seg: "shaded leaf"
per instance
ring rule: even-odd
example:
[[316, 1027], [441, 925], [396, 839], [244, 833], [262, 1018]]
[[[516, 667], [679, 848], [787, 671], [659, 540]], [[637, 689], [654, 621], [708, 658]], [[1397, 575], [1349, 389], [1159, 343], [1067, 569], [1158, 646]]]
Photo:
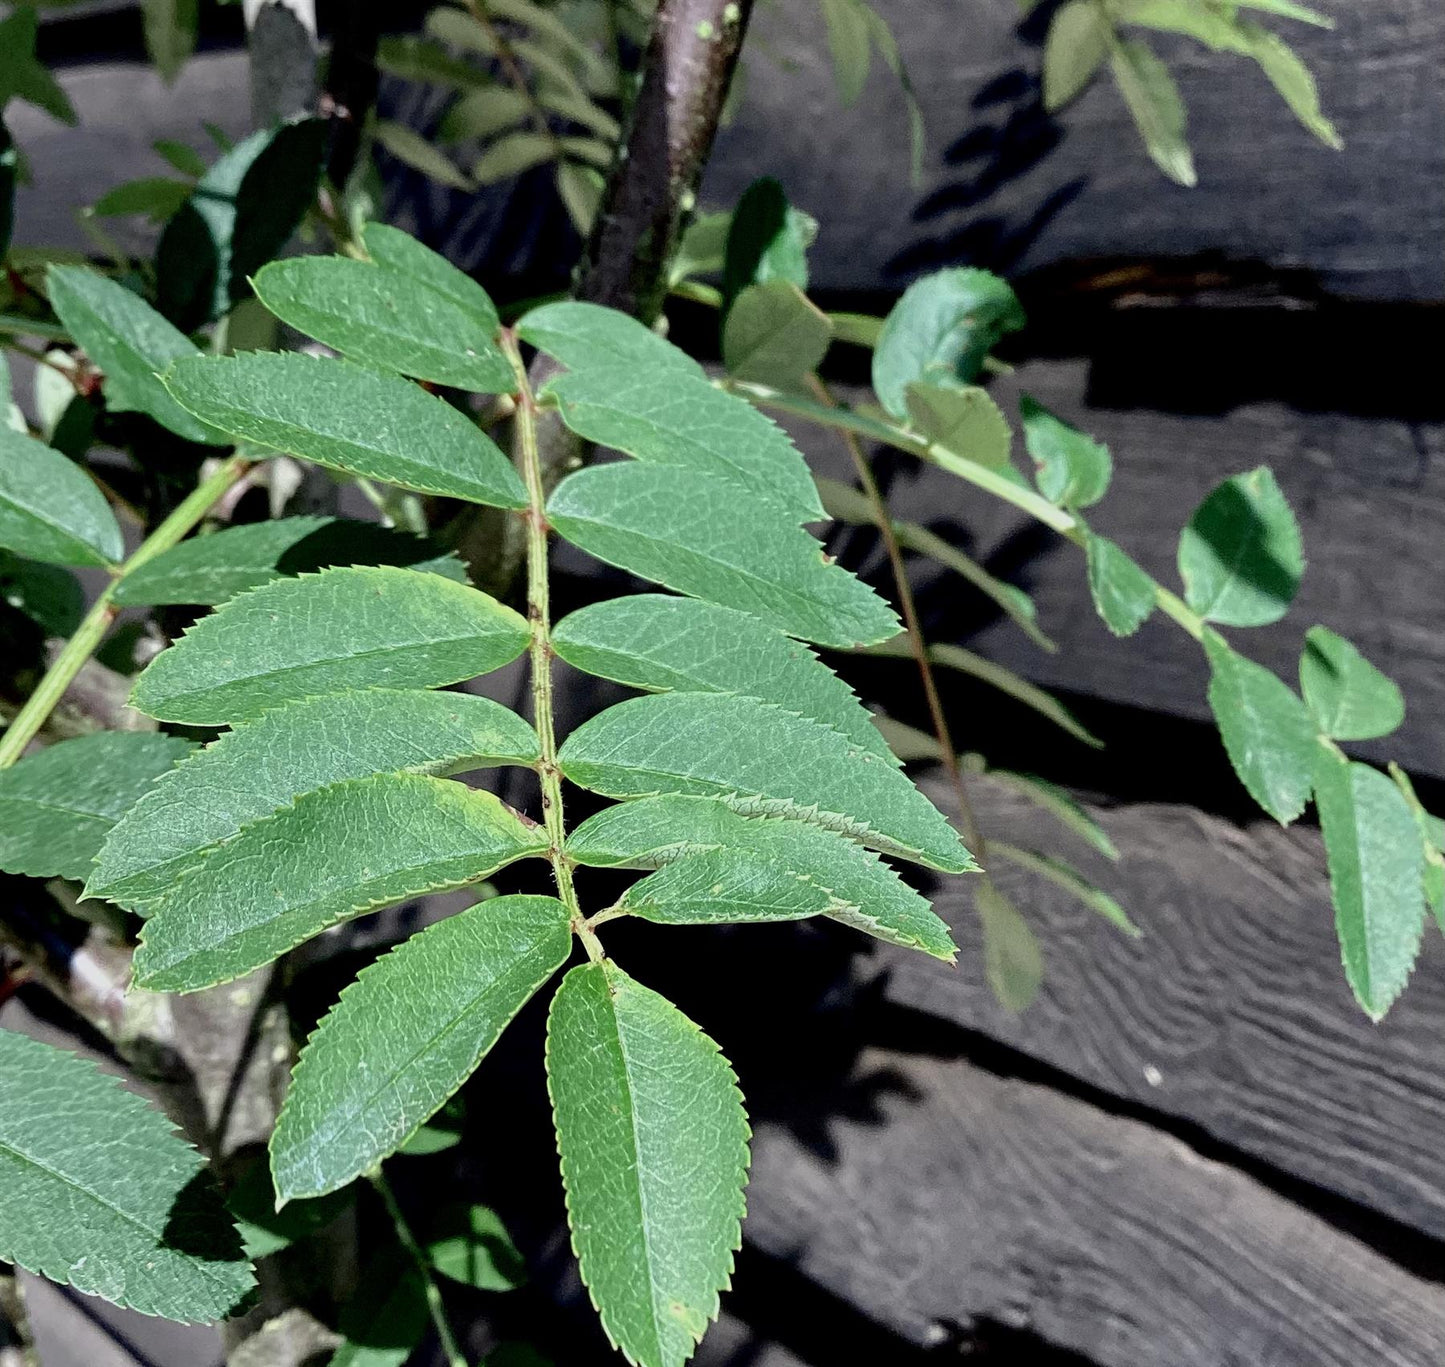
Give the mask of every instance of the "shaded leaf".
[[82, 619], [85, 608], [84, 593], [76, 576], [66, 569], [14, 556], [6, 551], [0, 551], [0, 601], [21, 612], [39, 625], [51, 636], [68, 637], [74, 634]]
[[193, 187], [188, 182], [162, 177], [148, 177], [124, 182], [102, 195], [91, 207], [90, 212], [100, 217], [142, 215], [157, 223], [164, 222], [180, 209], [190, 196]]
[[411, 1157], [422, 1157], [449, 1150], [459, 1144], [463, 1136], [466, 1114], [463, 1096], [459, 1094], [449, 1099], [440, 1109], [398, 1148], [397, 1154]]
[[1131, 636], [1151, 616], [1157, 603], [1157, 584], [1116, 542], [1086, 531], [1085, 546], [1090, 592], [1098, 614], [1113, 634], [1122, 637]]
[[1404, 700], [1397, 685], [1361, 655], [1351, 643], [1322, 626], [1314, 626], [1306, 633], [1306, 644], [1300, 660], [1300, 681], [1305, 702], [1322, 732], [1338, 741], [1365, 740], [1388, 735], [1402, 723], [1405, 713]]
[[621, 365], [643, 368], [659, 374], [665, 371], [703, 377], [703, 368], [687, 354], [632, 317], [588, 302], [567, 300], [541, 305], [527, 312], [516, 324], [517, 336], [574, 371]]
[[1020, 1013], [1034, 1001], [1042, 981], [1044, 965], [1038, 940], [1016, 907], [985, 878], [974, 883], [974, 906], [979, 917], [983, 934], [987, 980], [998, 1002], [1008, 1010]]
[[819, 367], [830, 343], [832, 329], [827, 315], [813, 305], [796, 285], [784, 279], [745, 287], [729, 309], [723, 329], [722, 348], [726, 368], [735, 378], [787, 389], [801, 386], [808, 374]]
[[119, 561], [125, 552], [121, 532], [105, 498], [84, 470], [59, 452], [5, 426], [0, 426], [0, 547], [49, 564], [100, 566]]
[[845, 108], [854, 105], [864, 90], [871, 65], [871, 42], [867, 18], [857, 0], [822, 0], [822, 7], [835, 82], [840, 100]]
[[480, 1290], [502, 1292], [523, 1285], [527, 1279], [524, 1261], [501, 1219], [491, 1208], [477, 1204], [452, 1203], [439, 1208], [425, 1236], [424, 1249], [429, 1262], [436, 1271], [453, 1280]]
[[1057, 10], [1051, 22], [1043, 54], [1042, 82], [1044, 108], [1050, 112], [1057, 111], [1075, 98], [1087, 87], [1109, 56], [1110, 24], [1104, 9], [1092, 0], [1070, 0]]
[[[451, 54], [441, 43], [413, 35], [383, 36], [377, 47], [376, 64], [381, 72], [404, 80], [438, 85], [463, 91], [485, 89], [493, 84], [492, 78], [478, 67]], [[444, 11], [440, 7], [429, 18], [428, 28], [434, 18], [444, 13], [455, 13], [458, 19], [465, 17], [453, 11]]]
[[207, 163], [201, 155], [188, 145], [177, 140], [169, 139], [158, 139], [152, 145], [153, 150], [176, 170], [193, 180], [203, 176], [208, 168]]
[[352, 1203], [351, 1192], [339, 1192], [314, 1200], [293, 1202], [279, 1212], [275, 1207], [275, 1194], [269, 1170], [264, 1162], [252, 1162], [227, 1195], [227, 1207], [236, 1220], [246, 1255], [254, 1260], [269, 1256], [309, 1237], [333, 1223]]
[[21, 99], [41, 109], [63, 123], [74, 125], [77, 121], [76, 113], [63, 88], [35, 56], [38, 21], [34, 7], [21, 3], [0, 24], [0, 110], [12, 98]]
[[143, 33], [148, 56], [164, 80], [173, 81], [195, 48], [199, 23], [199, 0], [142, 0]]
[[1109, 859], [1117, 861], [1120, 857], [1118, 849], [1106, 832], [1083, 805], [1067, 789], [1036, 775], [1001, 769], [987, 768], [989, 776], [1023, 796], [1055, 817], [1059, 822]]
[[451, 104], [438, 127], [436, 140], [445, 145], [488, 138], [518, 125], [528, 117], [532, 105], [522, 92], [501, 86], [488, 86], [467, 92]]
[[1036, 467], [1035, 478], [1040, 492], [1054, 503], [1071, 508], [1086, 507], [1098, 502], [1107, 491], [1112, 475], [1112, 460], [1107, 447], [1063, 421], [1025, 393], [1019, 399], [1026, 448]]
[[817, 221], [791, 206], [779, 181], [767, 176], [751, 183], [739, 200], [730, 220], [723, 270], [723, 291], [726, 311], [745, 287], [774, 280], [788, 281], [805, 291], [808, 284], [807, 250], [817, 236]]
[[556, 139], [546, 134], [523, 130], [503, 134], [490, 144], [471, 166], [471, 176], [476, 185], [487, 186], [518, 175], [557, 156], [560, 149]]
[[431, 1323], [425, 1284], [419, 1270], [400, 1246], [387, 1246], [377, 1253], [365, 1269], [355, 1292], [342, 1311], [338, 1326], [342, 1341], [329, 1360], [328, 1367], [403, 1367], [420, 1345]]
[[381, 119], [374, 122], [372, 132], [378, 144], [387, 152], [407, 166], [452, 189], [467, 191], [475, 189], [474, 180], [456, 166], [444, 152], [406, 124], [393, 120]]

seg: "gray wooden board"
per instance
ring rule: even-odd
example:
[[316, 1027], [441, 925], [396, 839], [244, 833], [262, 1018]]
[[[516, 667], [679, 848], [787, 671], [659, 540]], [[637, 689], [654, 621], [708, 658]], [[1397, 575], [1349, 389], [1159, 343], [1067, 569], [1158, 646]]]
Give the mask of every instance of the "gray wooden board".
[[1445, 1357], [1445, 1287], [1419, 1279], [1235, 1170], [1207, 1160], [1173, 1137], [1037, 1085], [997, 1077], [962, 1061], [938, 1061], [871, 1049], [858, 1060], [859, 1071], [890, 1076], [896, 1088], [880, 1101], [879, 1124], [840, 1119], [831, 1130], [839, 1151], [835, 1162], [820, 1158], [779, 1127], [767, 1126], [756, 1136], [746, 1237], [870, 1316], [923, 1345], [985, 1320], [1026, 1328], [1105, 1367], [1422, 1367]]
[[[1105, 1092], [1183, 1120], [1242, 1155], [1440, 1239], [1445, 1237], [1445, 1153], [1437, 1139], [1445, 1095], [1440, 1063], [1440, 1023], [1445, 1017], [1445, 940], [1431, 927], [1413, 981], [1382, 1024], [1373, 1026], [1354, 1004], [1343, 978], [1318, 833], [1281, 830], [1264, 820], [1246, 831], [1187, 807], [1156, 804], [1092, 809], [1123, 855], [1114, 865], [995, 781], [978, 778], [971, 792], [986, 829], [1000, 839], [1064, 857], [1122, 903], [1145, 935], [1131, 940], [1056, 887], [994, 858], [989, 866], [1043, 943], [1046, 972], [1039, 998], [1020, 1016], [998, 1007], [984, 979], [981, 939], [964, 878], [948, 880], [934, 900], [963, 948], [957, 970], [890, 949], [882, 951], [888, 1001], [987, 1035]], [[929, 793], [947, 810], [951, 798], [943, 784], [928, 779]]]

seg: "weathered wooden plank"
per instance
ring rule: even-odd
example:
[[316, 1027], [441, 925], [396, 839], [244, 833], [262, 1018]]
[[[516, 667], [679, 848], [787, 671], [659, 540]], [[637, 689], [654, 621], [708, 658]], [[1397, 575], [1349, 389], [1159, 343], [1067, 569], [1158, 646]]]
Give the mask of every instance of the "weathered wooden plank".
[[1101, 1367], [1359, 1367], [1419, 1367], [1445, 1356], [1445, 1289], [1404, 1272], [1387, 1259], [1229, 1167], [1206, 1160], [1170, 1136], [1038, 1086], [1000, 1078], [966, 1063], [870, 1050], [859, 1059], [858, 1070], [892, 1079], [878, 1103], [881, 1124], [850, 1118], [833, 1124], [837, 1161], [822, 1159], [782, 1128], [767, 1126], [756, 1138], [747, 1239], [920, 1345], [984, 1319], [1031, 1329], [1046, 1341], [1080, 1352]]
[[[1281, 830], [1264, 821], [1245, 830], [1186, 807], [1156, 804], [1092, 809], [1123, 854], [1115, 866], [992, 780], [972, 784], [975, 804], [987, 829], [1003, 840], [1060, 853], [1121, 901], [1145, 934], [1131, 941], [1055, 887], [995, 859], [991, 868], [1042, 941], [1047, 970], [1039, 999], [1019, 1017], [997, 1006], [983, 978], [981, 939], [963, 880], [950, 880], [935, 900], [963, 949], [958, 970], [929, 966], [918, 956], [886, 952], [886, 998], [895, 1003], [982, 1033], [1122, 1099], [1177, 1117], [1242, 1155], [1440, 1239], [1445, 1237], [1445, 1153], [1437, 1140], [1445, 1089], [1440, 1063], [1440, 1021], [1445, 1018], [1445, 941], [1431, 931], [1411, 985], [1381, 1026], [1372, 1025], [1354, 1004], [1343, 979], [1318, 833]], [[930, 784], [937, 802], [950, 801], [942, 785]]]

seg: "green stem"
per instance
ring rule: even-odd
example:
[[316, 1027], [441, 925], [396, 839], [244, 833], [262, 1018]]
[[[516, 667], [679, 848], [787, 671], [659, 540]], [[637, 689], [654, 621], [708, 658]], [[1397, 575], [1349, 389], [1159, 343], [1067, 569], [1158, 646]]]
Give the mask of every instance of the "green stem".
[[560, 898], [570, 913], [573, 932], [581, 939], [592, 962], [604, 958], [602, 947], [581, 912], [572, 877], [572, 865], [564, 850], [566, 833], [553, 713], [548, 558], [545, 493], [537, 435], [538, 407], [513, 333], [503, 329], [502, 346], [512, 364], [517, 383], [515, 419], [523, 474], [530, 504], [522, 514], [526, 525], [527, 613], [531, 631], [530, 655], [535, 724], [540, 744], [539, 774], [545, 828], [549, 842], [549, 855]]
[[416, 1240], [384, 1175], [379, 1169], [369, 1177], [385, 1205], [399, 1240], [415, 1264], [422, 1279], [430, 1315], [449, 1367], [469, 1367], [457, 1342], [446, 1313], [441, 1294], [426, 1256]]
[[49, 718], [73, 680], [100, 643], [117, 613], [113, 600], [116, 585], [136, 568], [178, 543], [249, 469], [251, 461], [242, 455], [232, 455], [213, 474], [197, 487], [151, 534], [117, 570], [112, 581], [99, 596], [77, 630], [49, 668], [36, 689], [0, 739], [0, 771], [14, 765]]

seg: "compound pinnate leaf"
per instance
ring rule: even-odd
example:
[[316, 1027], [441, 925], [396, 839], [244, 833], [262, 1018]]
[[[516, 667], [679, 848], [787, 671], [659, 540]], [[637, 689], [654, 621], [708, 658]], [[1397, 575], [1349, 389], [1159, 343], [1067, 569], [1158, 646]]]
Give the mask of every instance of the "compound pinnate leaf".
[[986, 977], [997, 1001], [1007, 1010], [1020, 1013], [1034, 1001], [1042, 982], [1044, 969], [1041, 950], [1037, 938], [1017, 908], [987, 880], [983, 879], [974, 884], [974, 903], [983, 931]]
[[525, 507], [525, 488], [505, 454], [464, 414], [407, 380], [340, 359], [289, 353], [255, 352], [226, 357], [196, 357], [178, 361], [165, 377], [168, 389], [181, 405], [210, 425], [238, 439], [270, 450], [287, 452], [347, 473], [381, 480], [407, 489], [507, 508]]
[[1088, 579], [1091, 595], [1099, 616], [1114, 635], [1126, 638], [1136, 632], [1151, 615], [1157, 603], [1157, 584], [1125, 551], [1110, 539], [1088, 532], [1085, 541]]
[[181, 605], [214, 606], [278, 578], [290, 577], [334, 566], [396, 565], [438, 574], [465, 583], [467, 570], [459, 559], [423, 537], [376, 524], [325, 517], [297, 516], [238, 526], [192, 538], [142, 563], [117, 583], [113, 597], [122, 606]]
[[1424, 854], [1414, 813], [1400, 789], [1385, 775], [1367, 765], [1350, 761], [1332, 746], [1320, 744], [1314, 778], [1314, 789], [1328, 861], [1337, 927], [1347, 979], [1362, 1008], [1376, 1021], [1381, 1020], [1407, 983], [1419, 950], [1425, 923]]
[[597, 558], [694, 597], [745, 611], [792, 636], [841, 649], [884, 640], [897, 632], [897, 619], [886, 603], [854, 576], [828, 561], [821, 546], [787, 514], [739, 496], [735, 485], [673, 467], [619, 463], [579, 470], [562, 481], [548, 504], [548, 518], [566, 540]]
[[555, 378], [542, 391], [556, 400], [564, 422], [580, 436], [646, 461], [721, 479], [756, 497], [772, 503], [796, 522], [820, 520], [825, 516], [807, 465], [789, 437], [773, 421], [742, 398], [718, 389], [706, 380], [674, 373], [640, 370], [631, 364], [580, 369]]
[[201, 1158], [151, 1105], [79, 1056], [8, 1030], [0, 1030], [0, 1259], [142, 1313], [182, 1321], [214, 1323], [238, 1308], [254, 1287], [253, 1273]]
[[228, 439], [187, 412], [170, 394], [160, 377], [178, 359], [199, 355], [197, 347], [181, 331], [133, 292], [89, 269], [56, 264], [48, 269], [47, 284], [50, 302], [63, 325], [105, 375], [104, 394], [108, 410], [143, 412], [180, 437], [195, 442], [223, 443]]
[[730, 308], [723, 328], [722, 349], [727, 371], [736, 379], [761, 383], [784, 389], [798, 388], [821, 363], [832, 339], [832, 326], [827, 315], [817, 308], [795, 284], [784, 279], [746, 286]]
[[83, 469], [59, 452], [0, 423], [0, 546], [27, 558], [51, 564], [99, 566], [117, 562], [125, 552], [121, 532], [105, 498]]
[[676, 794], [716, 797], [740, 813], [788, 816], [847, 835], [875, 848], [949, 872], [964, 872], [976, 866], [949, 823], [897, 768], [875, 754], [854, 745], [833, 728], [748, 697], [675, 693], [636, 698], [613, 706], [575, 730], [560, 749], [559, 760], [563, 773], [584, 788], [621, 798]]
[[407, 772], [441, 775], [497, 764], [531, 764], [538, 757], [538, 738], [526, 721], [490, 699], [465, 694], [377, 689], [361, 689], [287, 703], [229, 731], [169, 774], [128, 811], [101, 851], [86, 892], [141, 910], [167, 895], [184, 871], [195, 866], [206, 850], [307, 793], [332, 784], [378, 773]]
[[372, 261], [390, 272], [408, 277], [449, 299], [470, 314], [476, 331], [488, 339], [493, 338], [499, 325], [498, 315], [491, 298], [481, 286], [443, 257], [403, 231], [373, 221], [362, 230], [363, 244]]
[[1040, 492], [1054, 503], [1068, 507], [1087, 507], [1099, 501], [1107, 491], [1112, 474], [1112, 461], [1108, 448], [1062, 420], [1026, 393], [1019, 398], [1026, 448], [1036, 467], [1035, 478]]
[[198, 725], [223, 725], [250, 718], [269, 708], [298, 698], [373, 686], [431, 688], [458, 682], [498, 668], [521, 655], [530, 638], [524, 618], [483, 593], [436, 575], [395, 567], [353, 567], [277, 581], [233, 598], [201, 621], [148, 666], [136, 682], [131, 701], [140, 710], [161, 719]]
[[1212, 669], [1207, 697], [1231, 763], [1247, 790], [1267, 813], [1286, 826], [1302, 813], [1309, 797], [1316, 744], [1314, 723], [1300, 698], [1272, 672], [1236, 653], [1214, 632], [1205, 632], [1204, 647]]
[[553, 1000], [548, 1022], [547, 1067], [573, 1243], [585, 1282], [611, 1341], [638, 1367], [682, 1367], [719, 1309], [719, 1291], [727, 1286], [740, 1237], [750, 1133], [733, 1072], [711, 1040], [666, 1000], [606, 961], [572, 969]]
[[1300, 682], [1306, 704], [1323, 732], [1338, 741], [1366, 740], [1388, 735], [1404, 721], [1405, 703], [1397, 685], [1361, 655], [1351, 643], [1320, 625], [1307, 631], [1305, 648], [1300, 661]]
[[584, 672], [648, 691], [726, 693], [751, 696], [836, 728], [854, 743], [886, 759], [892, 756], [880, 732], [850, 687], [803, 645], [746, 613], [689, 598], [647, 594], [606, 600], [576, 611], [558, 623], [551, 636], [557, 655]]
[[1271, 471], [1264, 467], [1224, 480], [1197, 509], [1179, 539], [1178, 562], [1189, 605], [1208, 620], [1235, 627], [1271, 624], [1285, 615], [1297, 591], [1305, 567], [1298, 524]]
[[516, 896], [490, 899], [423, 930], [364, 970], [322, 1021], [302, 1051], [271, 1144], [271, 1167], [281, 1201], [333, 1192], [390, 1156], [461, 1086], [518, 1011], [567, 958], [571, 945], [568, 910], [554, 897]]
[[335, 350], [363, 362], [418, 378], [473, 391], [507, 392], [516, 384], [510, 365], [487, 332], [480, 331], [474, 314], [410, 275], [344, 257], [298, 257], [267, 264], [252, 282], [259, 300], [278, 318]]
[[0, 773], [0, 871], [37, 877], [83, 879], [110, 829], [166, 771], [172, 768], [191, 748], [187, 741], [150, 733], [107, 732], [75, 738], [46, 748]]
[[615, 310], [580, 301], [558, 301], [528, 311], [516, 324], [517, 336], [574, 371], [625, 365], [657, 373], [667, 372], [703, 377], [702, 367], [687, 354], [636, 320]]
[[232, 840], [214, 848], [201, 865], [184, 877], [147, 923], [134, 961], [136, 984], [156, 990], [190, 991], [241, 977], [341, 920], [422, 894], [475, 883], [510, 862], [546, 850], [541, 829], [528, 827], [492, 794], [443, 779], [399, 772], [340, 783], [302, 796], [293, 805], [242, 829]]
[[888, 316], [874, 352], [871, 376], [881, 404], [898, 420], [907, 418], [906, 387], [918, 381], [934, 384], [970, 384], [976, 379], [988, 354], [1005, 334], [1022, 328], [1026, 320], [1016, 295], [1005, 280], [977, 268], [951, 268], [922, 278], [908, 288]]

